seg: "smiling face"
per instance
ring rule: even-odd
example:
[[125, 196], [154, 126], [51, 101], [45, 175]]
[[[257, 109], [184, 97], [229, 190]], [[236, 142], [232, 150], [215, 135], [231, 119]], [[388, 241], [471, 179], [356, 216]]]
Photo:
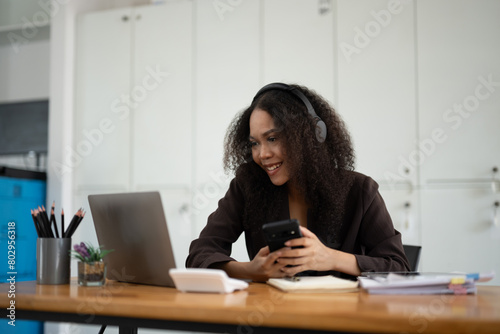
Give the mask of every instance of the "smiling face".
[[279, 129], [277, 129], [271, 116], [268, 112], [257, 108], [251, 114], [249, 123], [250, 127], [250, 132], [249, 139], [252, 149], [252, 155], [253, 159], [268, 175], [272, 183], [279, 187], [289, 181], [290, 177], [287, 167], [285, 153], [283, 148], [283, 144]]

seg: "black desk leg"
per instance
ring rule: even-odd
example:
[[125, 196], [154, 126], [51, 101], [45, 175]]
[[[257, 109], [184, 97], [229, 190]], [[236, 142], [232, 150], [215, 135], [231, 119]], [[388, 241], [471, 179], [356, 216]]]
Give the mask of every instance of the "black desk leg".
[[138, 330], [137, 327], [131, 327], [123, 326], [119, 326], [119, 334], [138, 334]]

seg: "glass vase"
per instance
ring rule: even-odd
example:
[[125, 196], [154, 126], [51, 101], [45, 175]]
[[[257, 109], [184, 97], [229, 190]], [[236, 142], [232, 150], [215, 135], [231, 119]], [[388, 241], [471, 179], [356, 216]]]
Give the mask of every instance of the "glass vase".
[[106, 266], [104, 262], [100, 261], [98, 262], [89, 262], [91, 263], [83, 262], [78, 262], [78, 281], [79, 285], [84, 286], [101, 286], [105, 284], [106, 272]]

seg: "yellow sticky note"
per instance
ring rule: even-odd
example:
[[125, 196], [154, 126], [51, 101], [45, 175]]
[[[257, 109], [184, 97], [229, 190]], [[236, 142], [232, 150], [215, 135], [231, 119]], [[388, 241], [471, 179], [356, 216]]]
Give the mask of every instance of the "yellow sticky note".
[[452, 284], [464, 284], [465, 282], [465, 278], [461, 277], [454, 277], [456, 278], [452, 278], [450, 282]]

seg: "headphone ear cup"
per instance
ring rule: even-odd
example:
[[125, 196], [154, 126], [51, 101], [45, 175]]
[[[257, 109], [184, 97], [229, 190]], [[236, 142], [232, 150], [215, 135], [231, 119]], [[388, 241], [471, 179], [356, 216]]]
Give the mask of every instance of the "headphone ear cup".
[[319, 143], [323, 143], [326, 140], [327, 132], [326, 124], [319, 117], [315, 117], [316, 123], [316, 138]]

